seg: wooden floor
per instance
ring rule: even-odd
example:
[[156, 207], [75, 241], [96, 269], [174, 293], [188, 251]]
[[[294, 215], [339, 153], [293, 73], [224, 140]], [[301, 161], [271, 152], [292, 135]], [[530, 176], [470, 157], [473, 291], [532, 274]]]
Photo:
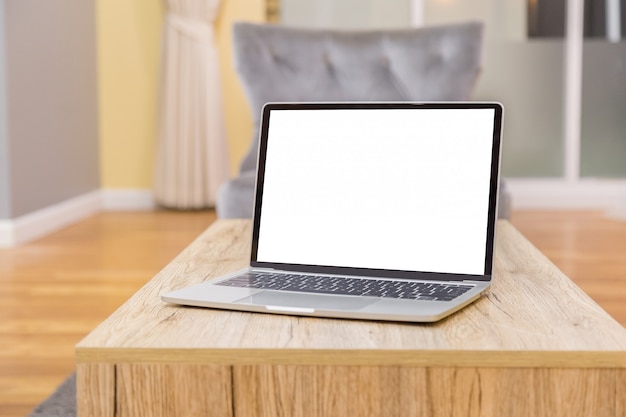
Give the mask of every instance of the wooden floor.
[[[47, 397], [61, 381], [74, 370], [74, 344], [111, 313], [172, 259], [215, 219], [214, 212], [155, 212], [151, 213], [105, 213], [95, 216], [40, 240], [13, 249], [0, 249], [0, 417], [24, 417], [38, 403]], [[512, 223], [569, 276], [622, 324], [626, 326], [626, 221], [610, 220], [596, 212], [514, 212]]]
[[57, 385], [75, 370], [74, 345], [148, 281], [216, 219], [214, 212], [156, 212], [152, 213], [107, 213], [95, 216], [40, 240], [12, 249], [0, 249], [0, 417], [24, 417], [54, 390]]
[[559, 268], [621, 324], [626, 327], [626, 214], [623, 219], [608, 218], [599, 212], [514, 212], [511, 221], [516, 227]]

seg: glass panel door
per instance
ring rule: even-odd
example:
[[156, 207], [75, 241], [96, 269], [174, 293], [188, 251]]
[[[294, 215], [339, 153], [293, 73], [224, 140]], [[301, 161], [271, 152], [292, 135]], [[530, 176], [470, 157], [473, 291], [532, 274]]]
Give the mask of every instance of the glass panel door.
[[582, 117], [581, 124], [581, 177], [603, 177], [607, 178], [626, 177], [626, 43], [623, 39], [626, 34], [626, 0], [585, 0], [585, 37], [583, 51]]
[[[562, 177], [564, 169], [563, 126], [563, 75], [564, 43], [562, 37], [547, 36], [537, 30], [535, 18], [537, 2], [533, 0], [424, 0], [424, 24], [429, 25], [471, 20], [479, 20], [485, 23], [485, 43], [483, 72], [477, 86], [474, 99], [501, 101], [505, 108], [505, 119], [503, 140], [502, 173], [504, 177]], [[564, 16], [560, 15], [559, 24], [564, 27]]]
[[564, 44], [562, 34], [565, 16], [557, 13], [556, 18], [560, 27], [556, 29], [557, 37], [553, 33], [554, 13], [545, 7], [563, 0], [450, 0], [281, 0], [280, 12], [282, 24], [304, 27], [359, 29], [409, 27], [411, 16], [418, 10], [425, 26], [477, 20], [485, 22], [485, 48], [483, 72], [476, 87], [474, 99], [501, 101], [506, 111], [503, 150], [503, 175], [510, 177], [562, 177], [564, 169], [563, 130], [563, 70]]

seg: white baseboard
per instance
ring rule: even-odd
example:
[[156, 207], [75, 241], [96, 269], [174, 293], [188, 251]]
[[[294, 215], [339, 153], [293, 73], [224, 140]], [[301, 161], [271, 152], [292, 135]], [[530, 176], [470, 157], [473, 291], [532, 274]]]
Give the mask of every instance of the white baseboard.
[[0, 220], [0, 248], [6, 247], [10, 247], [15, 245], [14, 233], [13, 230], [14, 228], [11, 220]]
[[76, 222], [84, 218], [102, 211], [151, 211], [157, 207], [151, 191], [143, 189], [105, 189], [91, 192], [13, 219], [0, 220], [0, 247], [9, 247], [21, 244], [39, 238]]
[[[14, 219], [0, 220], [0, 247], [8, 247], [23, 243], [43, 236], [100, 211], [151, 211], [157, 207], [151, 190], [141, 189], [103, 189], [86, 194]], [[573, 183], [557, 179], [505, 179], [512, 201], [513, 209], [602, 210], [612, 217], [626, 219], [626, 180], [581, 180]]]
[[94, 191], [16, 218], [7, 220], [0, 220], [0, 247], [10, 247], [30, 241], [53, 232], [100, 211], [102, 206], [101, 191]]
[[105, 211], [149, 211], [154, 210], [157, 206], [152, 191], [147, 189], [102, 189], [102, 198], [103, 204], [102, 209]]
[[607, 179], [584, 179], [574, 182], [557, 179], [518, 179], [506, 178], [505, 182], [510, 193], [513, 209], [544, 209], [577, 210], [590, 210], [615, 211], [626, 210], [626, 180], [622, 179], [611, 180]]

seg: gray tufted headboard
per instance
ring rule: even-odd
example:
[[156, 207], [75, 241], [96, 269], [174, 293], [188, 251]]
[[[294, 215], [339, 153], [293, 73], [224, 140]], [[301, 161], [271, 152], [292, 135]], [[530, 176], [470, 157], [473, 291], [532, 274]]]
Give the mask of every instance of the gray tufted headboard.
[[[470, 97], [481, 68], [483, 27], [481, 23], [469, 23], [414, 29], [356, 32], [352, 31], [300, 29], [274, 25], [243, 23], [234, 24], [235, 66], [245, 90], [255, 125], [257, 129], [262, 106], [269, 101], [425, 101], [466, 100]], [[251, 147], [241, 165], [241, 172], [256, 170], [258, 132], [255, 131]]]
[[[233, 30], [235, 66], [246, 93], [255, 126], [255, 130], [251, 145], [240, 167], [240, 175], [225, 183], [220, 189], [216, 206], [220, 218], [251, 218], [253, 209], [258, 141], [259, 119], [263, 105], [268, 102], [337, 101], [446, 101], [469, 100], [481, 69], [482, 59], [483, 24], [474, 22], [415, 29], [368, 31], [348, 31], [303, 29], [264, 24], [236, 23]], [[511, 200], [503, 182], [499, 194], [499, 218], [510, 218]]]

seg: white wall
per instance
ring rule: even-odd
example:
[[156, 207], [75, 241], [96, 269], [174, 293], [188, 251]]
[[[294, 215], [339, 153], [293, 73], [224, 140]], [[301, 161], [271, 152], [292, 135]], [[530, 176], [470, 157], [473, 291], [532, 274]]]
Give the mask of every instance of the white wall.
[[9, 201], [10, 203], [10, 181], [9, 174], [8, 137], [6, 97], [7, 92], [6, 79], [5, 46], [5, 22], [4, 3], [0, 1], [0, 219], [9, 218], [10, 212]]
[[471, 20], [479, 20], [485, 23], [487, 39], [512, 40], [521, 41], [526, 39], [526, 0], [423, 0], [424, 14], [424, 24], [428, 25]]
[[0, 0], [0, 7], [4, 15], [0, 39], [5, 50], [0, 49], [0, 74], [0, 118], [5, 117], [4, 123], [0, 123], [0, 161], [0, 199], [0, 218], [15, 218], [100, 188], [98, 149], [95, 24], [94, 0], [18, 0]]
[[303, 27], [330, 28], [355, 29], [408, 27], [410, 23], [410, 0], [281, 0], [281, 22], [287, 25]]

